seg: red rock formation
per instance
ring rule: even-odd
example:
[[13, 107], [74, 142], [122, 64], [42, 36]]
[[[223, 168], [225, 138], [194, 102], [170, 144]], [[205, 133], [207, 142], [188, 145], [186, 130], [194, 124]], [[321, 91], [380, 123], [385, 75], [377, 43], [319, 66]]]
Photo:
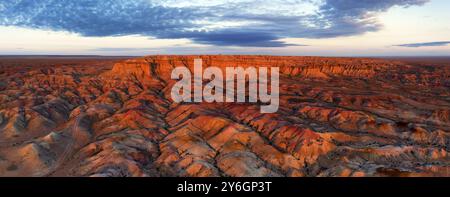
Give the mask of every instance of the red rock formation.
[[[5, 176], [448, 176], [450, 135], [450, 67], [435, 65], [419, 65], [378, 59], [262, 56], [149, 56], [110, 64], [110, 60], [99, 60], [86, 62], [74, 61], [60, 63], [38, 61], [30, 62], [28, 66], [17, 66], [17, 61], [0, 61], [0, 175]], [[170, 96], [171, 86], [176, 82], [169, 77], [173, 68], [183, 66], [193, 70], [194, 58], [202, 58], [204, 67], [215, 66], [223, 69], [228, 66], [259, 66], [280, 67], [280, 110], [273, 114], [261, 114], [259, 104], [239, 103], [172, 103]]]

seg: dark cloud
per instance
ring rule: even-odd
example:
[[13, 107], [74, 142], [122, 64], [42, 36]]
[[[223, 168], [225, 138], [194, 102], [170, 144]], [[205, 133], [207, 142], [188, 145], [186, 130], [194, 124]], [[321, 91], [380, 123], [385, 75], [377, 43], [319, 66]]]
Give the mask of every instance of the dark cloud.
[[[276, 47], [293, 46], [279, 40], [286, 37], [307, 38], [328, 38], [333, 37], [355, 35], [378, 30], [383, 26], [376, 21], [376, 14], [385, 11], [394, 6], [404, 6], [421, 5], [429, 0], [326, 0], [316, 3], [319, 7], [316, 12], [307, 14], [291, 13], [295, 8], [289, 6], [294, 6], [300, 2], [315, 2], [311, 0], [280, 0], [263, 2], [259, 1], [237, 1], [233, 3], [228, 2], [209, 6], [205, 5], [200, 5], [172, 7], [148, 0], [1, 0], [0, 5], [0, 25], [73, 32], [85, 36], [106, 36], [139, 35], [160, 38], [188, 38], [197, 43], [221, 46]], [[242, 23], [246, 24], [238, 27], [219, 26], [227, 22]], [[272, 11], [264, 11], [264, 4], [273, 3], [266, 7]], [[221, 27], [209, 27], [212, 23]], [[207, 20], [208, 24], [198, 22]], [[287, 5], [287, 9], [282, 7]]]
[[261, 31], [254, 31], [234, 29], [227, 29], [220, 31], [205, 32], [199, 31], [179, 33], [181, 32], [169, 33], [160, 37], [165, 38], [188, 38], [198, 43], [205, 44], [210, 44], [218, 46], [237, 46], [260, 47], [272, 47], [295, 46], [306, 46], [304, 45], [289, 44], [279, 41], [280, 37], [278, 37], [272, 33]]
[[430, 42], [418, 43], [402, 44], [398, 45], [394, 45], [394, 46], [405, 47], [417, 48], [420, 47], [437, 46], [445, 46], [449, 44], [450, 44], [450, 41], [441, 41], [439, 42]]

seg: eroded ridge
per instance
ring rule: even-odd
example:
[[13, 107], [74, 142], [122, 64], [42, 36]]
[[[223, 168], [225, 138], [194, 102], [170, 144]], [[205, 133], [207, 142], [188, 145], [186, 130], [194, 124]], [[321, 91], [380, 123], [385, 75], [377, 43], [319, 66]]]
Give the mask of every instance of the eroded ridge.
[[[450, 142], [450, 67], [435, 65], [431, 66], [417, 65], [379, 59], [257, 56], [149, 56], [116, 63], [112, 68], [109, 64], [88, 65], [72, 64], [23, 67], [1, 64], [0, 74], [0, 176], [6, 176], [449, 176], [450, 160], [448, 153]], [[228, 66], [275, 66], [280, 68], [280, 108], [277, 113], [261, 115], [258, 104], [246, 103], [175, 103], [171, 101], [170, 92], [175, 81], [169, 78], [173, 67], [185, 66], [192, 70], [195, 57], [203, 59], [204, 67], [213, 66], [224, 68]]]

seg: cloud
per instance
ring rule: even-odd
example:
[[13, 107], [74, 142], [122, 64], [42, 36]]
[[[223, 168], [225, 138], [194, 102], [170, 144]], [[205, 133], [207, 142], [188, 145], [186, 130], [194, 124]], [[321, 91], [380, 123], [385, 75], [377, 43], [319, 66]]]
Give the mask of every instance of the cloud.
[[392, 46], [406, 47], [415, 48], [421, 47], [438, 46], [445, 46], [449, 44], [450, 44], [450, 41], [440, 41], [438, 42], [432, 42], [416, 43], [405, 44], [395, 45]]
[[205, 44], [210, 44], [218, 46], [236, 46], [259, 47], [272, 47], [295, 46], [305, 46], [307, 45], [289, 44], [277, 40], [281, 38], [273, 34], [262, 31], [257, 31], [234, 29], [226, 29], [226, 30], [207, 32], [194, 32], [180, 33], [178, 32], [174, 33], [170, 33], [161, 37], [166, 38], [188, 38], [198, 43]]
[[315, 28], [302, 32], [301, 36], [313, 38], [328, 38], [342, 36], [347, 36], [363, 34], [364, 33], [377, 31], [381, 29], [383, 25], [378, 22], [376, 17], [378, 13], [386, 11], [392, 7], [396, 6], [407, 7], [415, 5], [422, 5], [429, 1], [427, 0], [326, 0], [324, 4], [320, 6], [319, 14], [311, 19], [315, 24], [319, 24], [319, 28]]
[[220, 46], [267, 47], [277, 47], [294, 46], [279, 40], [286, 38], [325, 38], [355, 35], [378, 30], [383, 27], [376, 19], [377, 14], [385, 11], [394, 6], [406, 7], [416, 5], [422, 5], [429, 0], [302, 0], [273, 0], [269, 1], [235, 0], [211, 1], [164, 0], [160, 1], [143, 0], [1, 0], [0, 5], [0, 26], [14, 26], [39, 29], [73, 32], [85, 36], [97, 37], [106, 36], [140, 35], [158, 38], [188, 38], [196, 43]]

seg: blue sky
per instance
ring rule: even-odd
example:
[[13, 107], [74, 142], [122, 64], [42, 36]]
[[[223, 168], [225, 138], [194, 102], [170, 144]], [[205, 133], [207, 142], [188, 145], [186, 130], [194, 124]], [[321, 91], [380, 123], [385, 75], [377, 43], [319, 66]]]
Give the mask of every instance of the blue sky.
[[0, 54], [46, 54], [127, 55], [170, 54], [257, 54], [290, 55], [353, 56], [418, 55], [450, 55], [450, 44], [450, 1], [446, 0], [277, 0], [265, 1], [243, 0], [200, 0], [195, 2], [182, 0], [166, 0], [160, 1], [144, 0], [1, 0], [0, 5]]

